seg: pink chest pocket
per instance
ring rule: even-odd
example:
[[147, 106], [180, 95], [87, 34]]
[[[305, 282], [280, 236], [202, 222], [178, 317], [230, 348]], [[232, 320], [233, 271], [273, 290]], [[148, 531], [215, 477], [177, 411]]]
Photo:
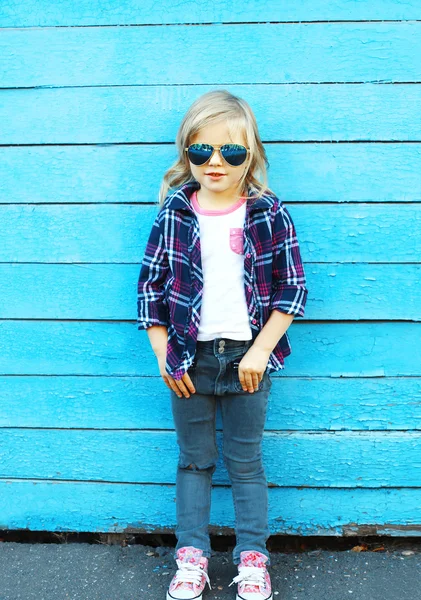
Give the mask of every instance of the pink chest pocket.
[[239, 254], [243, 254], [243, 228], [230, 228], [230, 247], [235, 253]]

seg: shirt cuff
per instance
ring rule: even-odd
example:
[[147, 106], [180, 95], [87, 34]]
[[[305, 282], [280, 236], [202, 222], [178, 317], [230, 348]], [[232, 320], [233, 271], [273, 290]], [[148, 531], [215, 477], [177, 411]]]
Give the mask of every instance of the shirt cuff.
[[[146, 308], [148, 309], [143, 311], [143, 316], [139, 315], [137, 319], [138, 327], [139, 330], [145, 330], [155, 325], [160, 325], [168, 327], [168, 316], [167, 309], [166, 305], [162, 304], [159, 305], [155, 304], [151, 304]], [[147, 316], [144, 316], [146, 312]]]
[[288, 285], [282, 285], [272, 294], [270, 306], [271, 310], [275, 309], [288, 314], [293, 314], [297, 317], [304, 317], [304, 308], [306, 303], [308, 291], [304, 286]]

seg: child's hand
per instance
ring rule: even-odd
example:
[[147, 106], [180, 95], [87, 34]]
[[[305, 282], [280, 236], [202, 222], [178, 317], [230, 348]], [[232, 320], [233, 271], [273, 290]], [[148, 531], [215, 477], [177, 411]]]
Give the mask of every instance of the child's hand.
[[240, 382], [244, 391], [248, 391], [251, 393], [258, 390], [259, 384], [266, 370], [270, 355], [270, 351], [261, 348], [257, 346], [252, 345], [240, 361], [238, 369], [238, 373]]
[[167, 372], [165, 368], [166, 360], [166, 355], [162, 355], [158, 357], [158, 362], [160, 373], [164, 381], [168, 388], [172, 389], [180, 399], [183, 395], [187, 398], [190, 398], [190, 393], [195, 393], [195, 389], [192, 382], [190, 377], [187, 372], [183, 376], [179, 381], [171, 377]]

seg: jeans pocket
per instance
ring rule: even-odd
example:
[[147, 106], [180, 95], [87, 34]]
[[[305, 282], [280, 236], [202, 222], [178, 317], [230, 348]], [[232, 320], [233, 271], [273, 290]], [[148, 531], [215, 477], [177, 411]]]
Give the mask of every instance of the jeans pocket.
[[[238, 373], [239, 365], [241, 358], [235, 360], [231, 363], [232, 377], [232, 382], [233, 388], [235, 392], [244, 392], [241, 383], [239, 379], [239, 371]], [[263, 375], [262, 379], [259, 383], [258, 390], [255, 391], [260, 391], [264, 389], [266, 385], [270, 387], [272, 383], [268, 372], [266, 370]]]

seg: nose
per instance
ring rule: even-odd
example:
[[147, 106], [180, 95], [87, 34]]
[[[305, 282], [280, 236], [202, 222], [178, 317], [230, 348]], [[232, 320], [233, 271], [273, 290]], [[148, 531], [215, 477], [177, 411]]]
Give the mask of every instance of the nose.
[[216, 149], [214, 149], [214, 151], [208, 162], [209, 165], [221, 165], [222, 163], [222, 158], [220, 154], [220, 150]]

